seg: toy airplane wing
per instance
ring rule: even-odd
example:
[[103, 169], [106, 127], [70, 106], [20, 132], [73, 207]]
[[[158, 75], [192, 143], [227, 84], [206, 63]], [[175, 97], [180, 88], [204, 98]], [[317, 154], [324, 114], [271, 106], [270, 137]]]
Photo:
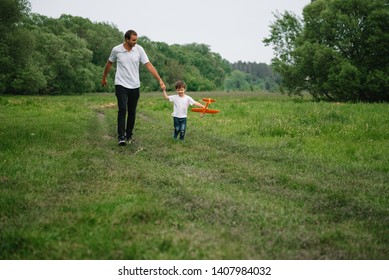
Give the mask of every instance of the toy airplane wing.
[[216, 101], [215, 99], [207, 98], [205, 98], [201, 99], [209, 104], [210, 103], [212, 103]]
[[204, 114], [208, 113], [211, 114], [215, 114], [220, 112], [220, 110], [210, 109], [208, 109], [208, 105], [216, 101], [215, 99], [207, 98], [203, 98], [202, 100], [206, 102], [206, 104], [204, 108], [192, 108], [191, 111], [196, 112], [198, 112]]
[[220, 112], [220, 110], [211, 109], [203, 108], [192, 108], [191, 111], [196, 112], [204, 113], [215, 114]]

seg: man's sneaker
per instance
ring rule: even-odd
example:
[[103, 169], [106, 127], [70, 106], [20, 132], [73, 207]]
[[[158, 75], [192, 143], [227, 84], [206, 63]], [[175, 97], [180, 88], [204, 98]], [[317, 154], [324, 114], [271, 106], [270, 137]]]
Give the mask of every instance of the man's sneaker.
[[130, 138], [128, 138], [127, 141], [128, 144], [132, 144], [134, 141], [134, 139]]
[[118, 145], [121, 146], [125, 146], [126, 144], [125, 137], [120, 137], [118, 140]]

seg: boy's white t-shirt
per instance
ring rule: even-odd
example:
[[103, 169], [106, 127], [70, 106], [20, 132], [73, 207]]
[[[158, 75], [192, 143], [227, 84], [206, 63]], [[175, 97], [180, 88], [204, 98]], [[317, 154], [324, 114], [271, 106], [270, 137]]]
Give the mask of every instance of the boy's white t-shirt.
[[124, 48], [123, 44], [119, 44], [113, 48], [109, 57], [109, 61], [113, 62], [117, 62], [116, 64], [115, 85], [120, 85], [126, 88], [133, 89], [140, 87], [139, 66], [140, 62], [144, 64], [148, 63], [149, 59], [142, 46], [136, 45], [129, 52]]
[[190, 104], [191, 105], [192, 105], [196, 103], [190, 96], [186, 95], [185, 94], [182, 98], [178, 95], [170, 95], [169, 97], [169, 101], [174, 103], [174, 109], [172, 115], [173, 117], [182, 118], [186, 118], [187, 116], [187, 110]]

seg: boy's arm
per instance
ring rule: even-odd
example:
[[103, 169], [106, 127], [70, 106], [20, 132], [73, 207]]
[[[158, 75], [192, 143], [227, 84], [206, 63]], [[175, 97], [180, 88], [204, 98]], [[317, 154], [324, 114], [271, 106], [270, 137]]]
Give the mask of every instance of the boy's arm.
[[[198, 107], [205, 108], [205, 105], [202, 104], [198, 102], [195, 102], [194, 105], [196, 105]], [[200, 115], [201, 119], [204, 115], [204, 113], [201, 113]]]
[[163, 89], [163, 93], [164, 99], [169, 100], [169, 98], [167, 94], [165, 89]]
[[196, 105], [198, 107], [205, 108], [205, 105], [202, 104], [198, 102], [195, 102], [194, 105]]

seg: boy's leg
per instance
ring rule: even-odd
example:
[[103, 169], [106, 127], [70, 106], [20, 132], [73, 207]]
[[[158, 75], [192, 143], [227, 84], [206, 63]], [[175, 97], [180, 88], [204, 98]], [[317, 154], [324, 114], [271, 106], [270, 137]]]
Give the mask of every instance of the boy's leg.
[[139, 100], [140, 92], [139, 88], [135, 89], [129, 89], [128, 92], [128, 97], [127, 106], [128, 112], [127, 119], [126, 136], [127, 140], [131, 139], [133, 132], [134, 127], [136, 118], [136, 111], [138, 100]]
[[123, 87], [119, 85], [115, 85], [115, 94], [117, 98], [118, 110], [117, 124], [117, 128], [118, 138], [120, 139], [124, 137], [125, 135], [125, 121], [127, 110], [127, 95], [126, 88]]
[[174, 126], [174, 130], [173, 137], [175, 139], [177, 139], [177, 137], [180, 131], [180, 127], [179, 118], [175, 117], [173, 117]]
[[180, 140], [184, 140], [186, 129], [186, 123], [187, 119], [186, 118], [182, 118], [181, 120], [180, 118]]

